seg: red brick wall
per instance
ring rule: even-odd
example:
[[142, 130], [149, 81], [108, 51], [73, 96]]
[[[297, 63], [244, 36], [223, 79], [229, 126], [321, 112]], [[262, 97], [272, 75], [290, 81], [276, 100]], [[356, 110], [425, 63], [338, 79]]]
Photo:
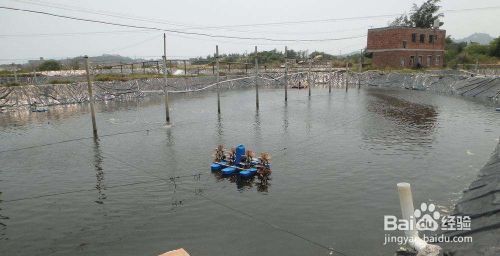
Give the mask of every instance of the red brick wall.
[[[373, 53], [373, 57], [372, 62], [375, 67], [392, 67], [396, 68], [407, 67], [415, 67], [418, 61], [418, 56], [422, 56], [422, 60], [421, 65], [427, 67], [439, 67], [444, 65], [444, 53], [446, 30], [414, 28], [398, 27], [393, 27], [391, 28], [368, 29], [367, 46], [367, 51]], [[411, 65], [410, 60], [410, 56], [414, 56], [415, 62]], [[424, 42], [420, 43], [420, 35], [424, 35]], [[433, 43], [429, 42], [429, 35], [433, 35]], [[416, 34], [415, 43], [412, 39], [412, 34]], [[431, 65], [428, 64], [428, 56], [431, 56]], [[440, 55], [438, 64], [436, 66], [436, 57]], [[404, 65], [401, 64], [404, 59]]]
[[[385, 52], [374, 52], [372, 59], [372, 66], [383, 68], [387, 67], [398, 68], [408, 68], [415, 67], [420, 57], [422, 58], [421, 66], [426, 67], [442, 67], [444, 64], [444, 52], [440, 51], [419, 51], [389, 51]], [[413, 56], [414, 63], [411, 63], [411, 56]], [[427, 62], [430, 55], [430, 63]]]
[[[367, 39], [367, 50], [388, 49], [394, 49], [403, 48], [403, 41], [407, 42], [406, 49], [437, 49], [444, 50], [446, 31], [437, 29], [405, 28], [397, 28], [389, 28], [369, 29]], [[429, 43], [429, 35], [437, 36], [437, 42], [435, 39], [433, 43]], [[420, 36], [421, 34], [425, 35], [424, 43], [420, 43]], [[416, 33], [416, 42], [412, 42], [412, 34]]]

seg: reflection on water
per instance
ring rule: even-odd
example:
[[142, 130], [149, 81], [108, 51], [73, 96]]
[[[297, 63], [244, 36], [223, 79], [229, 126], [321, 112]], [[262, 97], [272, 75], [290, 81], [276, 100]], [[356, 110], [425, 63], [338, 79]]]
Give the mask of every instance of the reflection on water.
[[262, 140], [261, 119], [260, 121], [260, 119], [259, 110], [256, 110], [255, 117], [254, 125], [255, 133], [255, 142], [257, 146], [258, 147], [260, 148]]
[[[7, 224], [4, 222], [10, 218], [8, 217], [3, 215], [2, 212], [2, 208], [0, 208], [0, 240], [8, 240], [8, 239], [6, 235], [6, 230]], [[0, 207], [2, 202], [2, 201], [0, 198]], [[2, 192], [0, 192], [0, 197], [2, 194]]]
[[105, 187], [103, 165], [103, 158], [101, 149], [100, 148], [99, 141], [98, 137], [93, 139], [94, 145], [94, 165], [96, 172], [96, 186], [95, 186], [97, 190], [98, 196], [97, 200], [95, 202], [99, 204], [104, 204], [103, 200], [107, 198], [104, 192], [106, 188]]
[[223, 140], [224, 136], [224, 131], [223, 122], [221, 114], [218, 114], [217, 118], [216, 129], [217, 133], [217, 137], [218, 143], [219, 145], [224, 144]]
[[243, 178], [236, 174], [229, 176], [223, 176], [221, 172], [220, 171], [218, 172], [212, 172], [213, 175], [218, 182], [227, 180], [231, 183], [234, 183], [239, 191], [248, 190], [254, 187], [255, 186], [256, 187], [258, 192], [262, 192], [267, 193], [271, 184], [270, 183], [271, 178], [267, 178], [266, 180], [262, 180], [255, 177], [256, 176], [249, 178]]
[[436, 128], [438, 113], [433, 106], [411, 102], [376, 90], [367, 90], [368, 97], [365, 102], [367, 110], [382, 117], [383, 118], [365, 118], [363, 121], [363, 138], [369, 142], [383, 146], [397, 145], [423, 145], [432, 143], [433, 139], [432, 135]]
[[[33, 123], [43, 123], [48, 121], [53, 122], [59, 121], [73, 117], [85, 115], [89, 113], [89, 104], [67, 104], [65, 105], [56, 105], [49, 107], [49, 111], [39, 113], [30, 111], [26, 108], [21, 108], [16, 110], [4, 112], [0, 116], [0, 127], [13, 127], [17, 129], [26, 125]], [[128, 99], [107, 101], [99, 102], [98, 107], [98, 112], [105, 113], [110, 113], [118, 111], [128, 111], [157, 105], [162, 102], [162, 98], [158, 96], [151, 96], [153, 97], [140, 98], [133, 100]], [[119, 122], [119, 120], [110, 120], [113, 122]]]
[[369, 101], [367, 108], [369, 111], [384, 115], [386, 117], [400, 122], [407, 126], [417, 127], [420, 132], [426, 133], [431, 132], [435, 125], [437, 113], [433, 106], [418, 104], [403, 100], [396, 97], [385, 94], [379, 92], [369, 91], [369, 95], [376, 97], [379, 100], [373, 101]]
[[289, 119], [287, 102], [285, 102], [285, 105], [283, 109], [283, 126], [282, 124], [283, 129], [283, 133], [288, 135]]

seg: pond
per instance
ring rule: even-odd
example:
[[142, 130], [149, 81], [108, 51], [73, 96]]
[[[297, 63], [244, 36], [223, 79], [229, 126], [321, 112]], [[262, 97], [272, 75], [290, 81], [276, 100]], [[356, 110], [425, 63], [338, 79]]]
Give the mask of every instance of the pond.
[[[310, 99], [306, 90], [289, 90], [289, 101], [285, 105], [283, 89], [260, 89], [260, 111], [255, 111], [255, 91], [249, 88], [222, 92], [222, 115], [217, 116], [216, 93], [209, 92], [173, 97], [171, 109], [172, 127], [165, 127], [162, 97], [155, 96], [132, 100], [101, 102], [96, 105], [100, 139], [92, 140], [88, 105], [53, 106], [45, 113], [15, 112], [0, 114], [0, 248], [4, 255], [154, 255], [182, 247], [194, 255], [338, 255], [328, 248], [350, 255], [393, 255], [397, 244], [384, 245], [383, 215], [400, 215], [396, 184], [403, 181], [411, 183], [415, 202], [433, 202], [442, 213], [448, 213], [483, 165], [498, 142], [500, 120], [492, 107], [463, 99], [418, 91], [374, 89], [334, 90], [314, 89]], [[257, 152], [269, 152], [272, 157], [272, 178], [267, 185], [254, 180], [220, 177], [209, 170], [213, 150], [219, 143], [229, 147], [241, 144]]]

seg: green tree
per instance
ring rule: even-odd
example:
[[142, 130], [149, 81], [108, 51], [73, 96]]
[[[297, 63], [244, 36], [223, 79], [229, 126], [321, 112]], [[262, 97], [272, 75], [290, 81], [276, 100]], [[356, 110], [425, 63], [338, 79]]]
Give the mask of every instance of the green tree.
[[48, 61], [44, 61], [41, 65], [40, 63], [39, 68], [38, 66], [39, 71], [52, 71], [61, 70], [61, 65], [58, 61], [54, 60], [46, 60]]
[[[435, 20], [444, 15], [441, 13], [437, 13], [441, 7], [437, 4], [441, 1], [439, 0], [428, 0], [419, 6], [414, 3], [409, 17], [405, 14], [402, 15], [394, 20], [389, 26], [402, 26], [422, 28], [431, 28], [433, 25]], [[440, 22], [440, 26], [444, 23]]]
[[495, 39], [491, 42], [490, 41], [489, 50], [489, 55], [492, 56], [496, 57], [500, 57], [500, 35], [499, 37]]
[[465, 47], [465, 49], [468, 54], [477, 55], [487, 55], [489, 51], [489, 49], [488, 45], [482, 45], [478, 43], [471, 43]]

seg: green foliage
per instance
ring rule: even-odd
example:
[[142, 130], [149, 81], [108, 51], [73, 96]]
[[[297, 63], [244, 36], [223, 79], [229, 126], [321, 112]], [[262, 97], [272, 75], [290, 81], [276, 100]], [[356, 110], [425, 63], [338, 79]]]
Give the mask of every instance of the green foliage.
[[490, 43], [489, 48], [489, 52], [488, 52], [490, 56], [499, 57], [500, 57], [500, 35], [499, 37], [495, 39]]
[[476, 43], [471, 43], [465, 47], [465, 51], [470, 54], [473, 55], [487, 55], [489, 51], [489, 46], [487, 45], [483, 45]]
[[[278, 64], [284, 62], [284, 52], [279, 51], [276, 49], [268, 51], [262, 51], [257, 53], [259, 64], [266, 65], [272, 65]], [[253, 64], [255, 61], [255, 53], [251, 52], [253, 53], [247, 54], [240, 54], [236, 53], [228, 54], [222, 54], [219, 56], [221, 62], [246, 63]], [[302, 60], [307, 59], [308, 57], [307, 51], [296, 51], [289, 49], [291, 50], [287, 50], [287, 58], [291, 59]], [[204, 58], [199, 57], [190, 59], [190, 63], [197, 65], [206, 64], [210, 64], [215, 61], [215, 57], [211, 55]], [[327, 54], [316, 52], [316, 54], [322, 54], [326, 56]]]
[[489, 63], [493, 64], [499, 62], [498, 57], [500, 57], [500, 47], [499, 45], [500, 37], [491, 42], [489, 45], [482, 45], [478, 43], [470, 42], [472, 43], [462, 42], [454, 42], [449, 35], [446, 39], [446, 47], [445, 60], [449, 67], [456, 67], [460, 64], [475, 64], [476, 62], [481, 63]]
[[0, 70], [0, 77], [7, 76], [11, 76], [15, 73], [14, 72], [6, 70]]
[[[428, 0], [420, 6], [413, 4], [412, 9], [409, 16], [404, 14], [394, 20], [389, 26], [401, 26], [423, 28], [431, 28], [433, 25], [435, 20], [444, 15], [441, 13], [437, 13], [441, 7], [437, 4], [441, 1], [439, 0]], [[442, 25], [442, 23], [439, 24]]]
[[41, 71], [54, 71], [61, 70], [61, 65], [58, 61], [54, 60], [48, 60], [39, 65], [38, 70]]

